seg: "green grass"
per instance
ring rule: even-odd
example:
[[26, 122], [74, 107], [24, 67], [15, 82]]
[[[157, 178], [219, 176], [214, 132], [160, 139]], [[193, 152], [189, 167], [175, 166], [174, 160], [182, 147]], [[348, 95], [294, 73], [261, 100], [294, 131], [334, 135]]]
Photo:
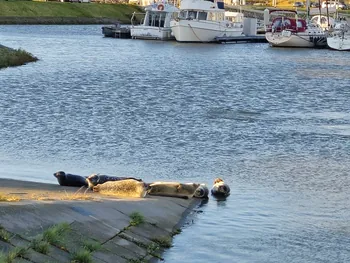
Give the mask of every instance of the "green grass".
[[10, 263], [14, 262], [15, 259], [18, 258], [24, 257], [26, 255], [27, 251], [25, 248], [21, 247], [17, 247], [15, 248], [9, 252], [6, 256], [2, 256], [1, 260], [3, 261], [0, 261], [6, 263]]
[[90, 251], [88, 252], [93, 252], [98, 250], [101, 249], [101, 244], [95, 241], [84, 241], [83, 244], [84, 249]]
[[32, 241], [30, 247], [37, 252], [44, 254], [48, 254], [50, 249], [50, 244], [46, 241], [40, 239], [36, 239]]
[[91, 252], [87, 250], [83, 249], [81, 250], [80, 250], [75, 253], [74, 254], [72, 258], [72, 262], [77, 263], [91, 263], [93, 262], [91, 254]]
[[67, 223], [63, 223], [52, 226], [45, 231], [44, 230], [43, 236], [43, 240], [53, 245], [59, 245], [62, 239], [62, 237], [66, 232], [70, 231], [70, 225]]
[[144, 216], [138, 212], [134, 212], [130, 214], [131, 221], [130, 222], [130, 226], [136, 226], [141, 224], [144, 223], [145, 219], [144, 221]]
[[151, 241], [155, 242], [156, 243], [161, 247], [164, 248], [168, 248], [172, 247], [172, 241], [170, 237], [165, 236], [163, 237], [159, 237], [151, 239]]
[[[5, 48], [4, 48], [0, 46], [0, 69], [3, 68], [14, 66], [18, 66], [23, 65], [30, 62], [34, 62], [38, 60], [38, 59], [31, 54], [21, 49], [16, 50]], [[10, 196], [0, 195], [0, 201], [6, 201], [10, 202], [13, 201], [17, 201], [21, 200], [19, 198], [14, 196]]]
[[134, 5], [118, 4], [103, 4], [91, 3], [87, 4], [73, 3], [49, 2], [20, 1], [10, 2], [12, 1], [0, 1], [0, 16], [21, 17], [76, 17], [99, 18], [115, 18], [124, 21], [130, 22], [130, 19], [133, 12], [140, 12], [142, 9]]

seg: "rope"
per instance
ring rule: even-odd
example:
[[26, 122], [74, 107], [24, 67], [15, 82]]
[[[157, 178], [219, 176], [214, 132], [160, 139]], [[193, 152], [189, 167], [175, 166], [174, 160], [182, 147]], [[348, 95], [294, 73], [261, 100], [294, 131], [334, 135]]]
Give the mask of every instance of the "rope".
[[204, 41], [203, 41], [199, 38], [190, 24], [187, 25], [191, 28], [191, 29], [194, 34], [201, 43], [204, 43]]

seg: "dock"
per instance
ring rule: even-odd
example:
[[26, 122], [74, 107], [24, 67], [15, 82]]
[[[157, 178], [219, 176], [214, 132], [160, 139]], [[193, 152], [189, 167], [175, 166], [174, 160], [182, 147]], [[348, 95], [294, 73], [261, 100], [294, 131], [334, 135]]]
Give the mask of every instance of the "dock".
[[118, 24], [114, 25], [108, 26], [103, 26], [102, 28], [102, 32], [105, 37], [118, 38], [125, 38], [123, 39], [131, 38], [130, 29], [130, 27], [126, 26], [122, 26]]
[[254, 35], [250, 36], [245, 36], [227, 37], [218, 37], [215, 39], [217, 43], [266, 43], [268, 42], [265, 37], [265, 35]]

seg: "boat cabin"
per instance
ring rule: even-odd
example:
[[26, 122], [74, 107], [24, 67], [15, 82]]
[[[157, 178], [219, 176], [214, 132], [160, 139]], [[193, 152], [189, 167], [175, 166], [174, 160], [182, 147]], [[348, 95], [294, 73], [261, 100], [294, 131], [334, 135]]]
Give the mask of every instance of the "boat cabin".
[[287, 30], [293, 32], [305, 32], [305, 31], [307, 27], [306, 21], [303, 19], [298, 19], [286, 17], [278, 17], [274, 19], [271, 25], [268, 29], [267, 31], [272, 32], [282, 32], [283, 30]]
[[225, 16], [223, 12], [209, 12], [202, 10], [201, 11], [195, 10], [181, 10], [178, 15], [178, 19], [189, 20], [200, 20], [219, 21], [223, 21], [225, 20]]

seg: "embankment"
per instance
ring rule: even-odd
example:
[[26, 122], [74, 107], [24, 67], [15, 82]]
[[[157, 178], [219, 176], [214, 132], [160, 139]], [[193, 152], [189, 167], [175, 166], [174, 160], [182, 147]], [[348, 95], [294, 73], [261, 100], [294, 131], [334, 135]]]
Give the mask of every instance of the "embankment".
[[199, 199], [186, 200], [182, 199], [165, 197], [128, 198], [122, 199], [98, 194], [91, 191], [84, 193], [86, 188], [77, 193], [78, 187], [65, 187], [57, 185], [4, 179], [0, 179], [0, 242], [0, 262], [95, 262], [99, 263], [122, 262], [152, 262], [160, 260], [163, 251], [171, 246], [173, 236], [181, 232], [180, 226], [187, 215], [200, 201]]
[[30, 62], [34, 62], [38, 60], [38, 58], [37, 58], [31, 54], [21, 49], [16, 50], [0, 45], [0, 69], [8, 67], [24, 65]]
[[141, 8], [135, 5], [117, 4], [80, 3], [43, 2], [25, 1], [0, 1], [0, 24], [109, 24], [118, 22], [129, 24], [132, 16], [133, 12], [142, 12]]

